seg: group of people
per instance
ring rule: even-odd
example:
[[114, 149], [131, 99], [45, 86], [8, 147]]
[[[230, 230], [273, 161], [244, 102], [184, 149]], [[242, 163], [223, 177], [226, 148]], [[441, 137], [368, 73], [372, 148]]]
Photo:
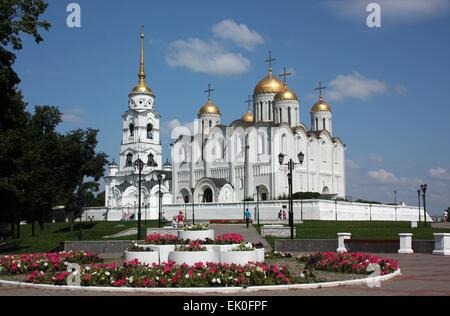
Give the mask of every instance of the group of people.
[[183, 226], [184, 224], [184, 216], [182, 211], [180, 211], [177, 216], [173, 216], [172, 221], [172, 227], [176, 229]]
[[287, 218], [287, 214], [285, 210], [280, 210], [278, 214], [278, 219], [281, 220], [286, 220]]

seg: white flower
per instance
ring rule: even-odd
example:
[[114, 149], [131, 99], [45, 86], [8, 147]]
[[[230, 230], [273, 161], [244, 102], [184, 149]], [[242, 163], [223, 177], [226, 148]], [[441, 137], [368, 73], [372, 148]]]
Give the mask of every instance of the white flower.
[[66, 262], [65, 260], [64, 265], [66, 265], [67, 267], [68, 263], [67, 260]]
[[86, 266], [85, 269], [87, 271], [91, 270], [90, 266]]
[[110, 276], [110, 272], [108, 271], [106, 271], [105, 274], [106, 276]]
[[301, 278], [304, 278], [305, 276], [304, 272], [303, 274], [302, 272], [300, 275]]
[[251, 272], [247, 272], [244, 274], [248, 277], [252, 276], [251, 275]]
[[187, 279], [190, 277], [189, 274], [186, 274], [185, 277]]
[[45, 267], [49, 265], [48, 264], [46, 261], [44, 264]]
[[133, 282], [134, 279], [132, 275], [129, 279], [129, 282], [132, 283], [133, 283]]

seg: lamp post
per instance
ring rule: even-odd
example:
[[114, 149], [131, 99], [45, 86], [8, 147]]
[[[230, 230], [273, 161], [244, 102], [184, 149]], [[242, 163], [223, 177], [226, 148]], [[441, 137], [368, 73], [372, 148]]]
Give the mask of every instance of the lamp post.
[[257, 197], [257, 224], [259, 227], [260, 223], [260, 213], [259, 202], [259, 198], [260, 186], [258, 186], [256, 187]]
[[160, 174], [158, 174], [157, 177], [159, 189], [158, 188], [159, 204], [159, 215], [158, 219], [159, 219], [158, 223], [158, 227], [161, 228], [162, 214], [162, 201], [161, 197], [162, 197], [161, 191], [161, 187], [162, 175]]
[[426, 228], [427, 224], [426, 209], [426, 198], [427, 184], [422, 184], [421, 186], [421, 190], [423, 194], [422, 193], [423, 200], [423, 204], [424, 218], [424, 223]]
[[191, 188], [192, 205], [192, 217], [193, 225], [195, 225], [195, 217], [194, 202], [194, 193], [195, 189], [193, 188]]
[[[293, 189], [292, 181], [293, 175], [293, 171], [295, 167], [295, 165], [302, 165], [304, 160], [304, 155], [301, 151], [297, 156], [299, 161], [299, 163], [295, 163], [291, 158], [287, 164], [289, 171], [288, 175], [289, 197], [289, 223], [291, 230], [291, 239], [294, 239], [294, 222], [293, 201], [292, 193]], [[284, 160], [285, 155], [281, 152], [279, 155], [279, 164], [282, 165]]]
[[138, 169], [138, 225], [137, 240], [141, 240], [142, 235], [141, 220], [141, 181], [142, 171], [144, 167], [145, 163], [139, 158], [134, 162], [134, 166], [137, 171]]
[[418, 198], [418, 206], [419, 220], [419, 224], [421, 220], [421, 207], [420, 198], [421, 190], [419, 189], [417, 190]]

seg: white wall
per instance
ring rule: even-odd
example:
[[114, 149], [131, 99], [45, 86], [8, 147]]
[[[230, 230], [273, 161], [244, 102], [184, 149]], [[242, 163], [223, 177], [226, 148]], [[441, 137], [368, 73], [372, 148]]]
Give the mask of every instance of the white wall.
[[[297, 222], [302, 219], [307, 220], [332, 220], [347, 221], [419, 221], [418, 207], [367, 204], [325, 200], [308, 200], [306, 201], [294, 201], [294, 218]], [[195, 204], [195, 220], [234, 219], [239, 220], [243, 218], [244, 206], [242, 202], [238, 203], [223, 203]], [[276, 221], [279, 210], [284, 206], [288, 207], [288, 201], [266, 201], [260, 203], [260, 221]], [[163, 204], [163, 211], [167, 219], [169, 219], [181, 210], [185, 214], [185, 206], [188, 220], [192, 219], [192, 204]], [[84, 220], [90, 216], [94, 216], [94, 220], [105, 220], [104, 214], [107, 210], [106, 208], [86, 208], [83, 219]], [[122, 217], [122, 208], [108, 210], [108, 221], [119, 221]], [[151, 208], [145, 216], [143, 208], [142, 210], [142, 219], [157, 219], [158, 213], [157, 209]], [[253, 219], [255, 215], [256, 202], [248, 202], [247, 206], [252, 213]], [[427, 221], [432, 222], [431, 217], [427, 214]], [[423, 209], [421, 209], [421, 219], [423, 222]]]

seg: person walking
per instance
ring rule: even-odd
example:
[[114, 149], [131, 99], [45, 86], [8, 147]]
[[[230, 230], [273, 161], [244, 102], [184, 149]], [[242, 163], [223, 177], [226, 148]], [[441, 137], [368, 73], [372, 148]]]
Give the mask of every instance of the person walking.
[[173, 216], [172, 221], [172, 227], [175, 229], [179, 228], [178, 227], [177, 216]]
[[182, 211], [179, 211], [179, 213], [177, 217], [178, 225], [178, 227], [183, 227], [184, 221], [184, 216]]
[[250, 209], [246, 209], [245, 215], [246, 227], [249, 228], [249, 226], [251, 218], [251, 214], [249, 210]]
[[287, 215], [285, 210], [283, 210], [282, 213], [282, 217], [283, 221], [287, 219]]

